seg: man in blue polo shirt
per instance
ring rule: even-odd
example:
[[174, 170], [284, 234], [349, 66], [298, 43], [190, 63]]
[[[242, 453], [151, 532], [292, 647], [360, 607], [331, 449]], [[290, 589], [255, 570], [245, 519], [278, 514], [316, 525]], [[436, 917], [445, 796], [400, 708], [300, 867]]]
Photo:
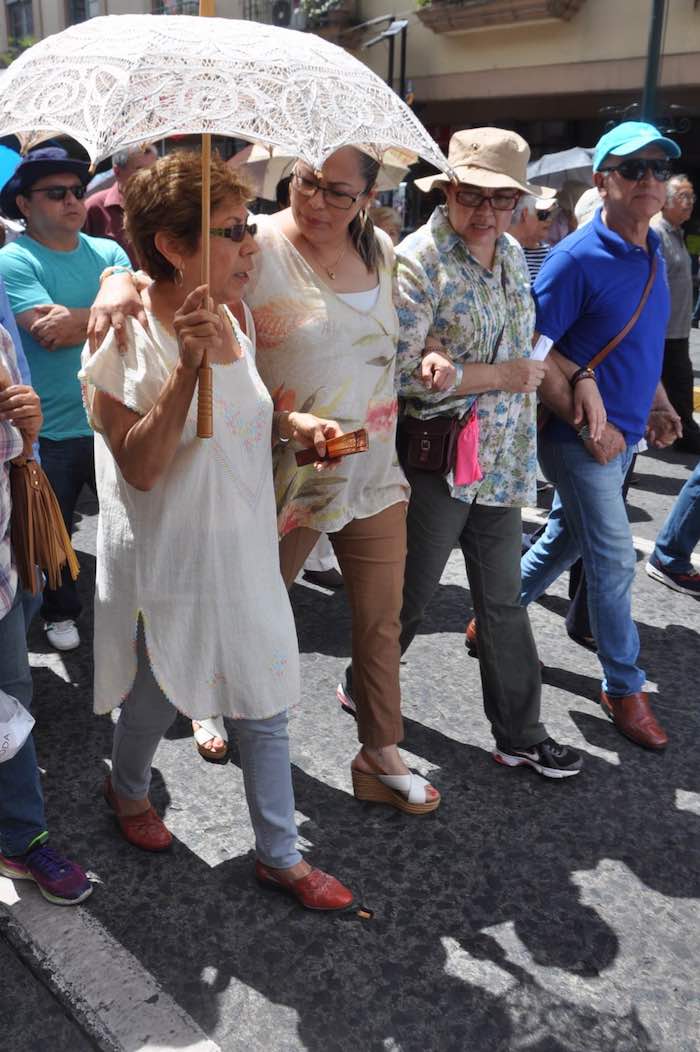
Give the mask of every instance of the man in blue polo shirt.
[[[24, 220], [27, 232], [0, 251], [0, 272], [19, 328], [34, 387], [41, 398], [44, 420], [40, 435], [40, 451], [43, 467], [55, 491], [69, 534], [77, 501], [84, 483], [94, 488], [93, 437], [84, 410], [77, 376], [91, 303], [97, 294], [101, 270], [114, 265], [130, 269], [128, 257], [114, 241], [90, 237], [79, 232], [85, 221], [84, 189], [90, 174], [87, 163], [72, 158], [60, 147], [48, 147], [32, 151], [24, 158], [0, 194], [0, 206], [7, 216]], [[59, 589], [44, 589], [42, 610], [49, 642], [60, 651], [74, 649], [81, 642], [75, 622], [81, 608], [75, 584], [65, 569]]]
[[[656, 720], [643, 687], [646, 673], [638, 666], [639, 637], [631, 615], [631, 595], [636, 559], [622, 492], [626, 472], [642, 437], [659, 447], [670, 444], [680, 435], [680, 421], [660, 382], [669, 305], [669, 293], [659, 239], [648, 223], [665, 202], [666, 184], [671, 175], [670, 159], [681, 155], [678, 146], [647, 123], [625, 122], [604, 135], [595, 149], [593, 169], [602, 204], [591, 222], [556, 245], [542, 266], [533, 289], [537, 310], [536, 329], [555, 343], [547, 376], [541, 387], [541, 399], [553, 414], [540, 436], [540, 463], [556, 491], [546, 532], [522, 559], [522, 603], [526, 605], [536, 599], [581, 555], [587, 577], [590, 620], [604, 674], [600, 702], [621, 733], [647, 748], [664, 749], [669, 738]], [[655, 275], [637, 323], [591, 374], [585, 367], [633, 318], [650, 275]], [[593, 437], [576, 417], [575, 397], [586, 391]]]

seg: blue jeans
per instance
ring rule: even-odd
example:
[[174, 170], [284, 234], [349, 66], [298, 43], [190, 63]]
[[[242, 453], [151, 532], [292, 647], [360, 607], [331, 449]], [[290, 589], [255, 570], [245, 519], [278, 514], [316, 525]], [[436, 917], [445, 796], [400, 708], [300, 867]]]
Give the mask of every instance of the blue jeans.
[[607, 465], [596, 464], [579, 441], [553, 441], [541, 438], [539, 454], [544, 475], [556, 488], [552, 508], [544, 534], [522, 559], [522, 604], [527, 605], [538, 598], [578, 557], [582, 558], [588, 585], [588, 601], [590, 620], [604, 674], [603, 689], [612, 696], [622, 696], [641, 691], [646, 675], [638, 666], [639, 636], [631, 615], [631, 591], [635, 573], [636, 557], [623, 495], [623, 484], [636, 447], [630, 447]]
[[700, 460], [678, 496], [676, 501], [657, 538], [654, 554], [662, 569], [676, 573], [688, 573], [692, 571], [690, 557], [700, 538]]
[[[294, 795], [292, 785], [286, 710], [268, 719], [239, 719], [234, 721], [237, 734], [247, 803], [256, 840], [256, 856], [263, 864], [280, 869], [290, 868], [302, 859], [296, 845], [297, 833], [294, 815]], [[140, 800], [148, 795], [151, 776], [151, 764], [160, 740], [176, 716], [176, 709], [161, 690], [152, 672], [147, 652], [142, 622], [139, 621], [137, 638], [137, 672], [131, 692], [123, 704], [114, 734], [111, 782], [117, 797]]]
[[[33, 739], [31, 734], [21, 750], [10, 760], [0, 764], [0, 852], [6, 856], [23, 854], [36, 837], [46, 832], [46, 823], [43, 798]], [[31, 709], [32, 693], [32, 681], [28, 658], [22, 592], [18, 589], [12, 608], [0, 622], [0, 687], [8, 694], [15, 698], [27, 709]]]
[[[96, 493], [94, 461], [94, 439], [90, 436], [65, 439], [58, 442], [40, 437], [40, 449], [42, 466], [56, 495], [68, 533], [71, 537], [75, 508], [83, 486], [87, 485]], [[58, 589], [45, 588], [43, 594], [42, 616], [47, 622], [77, 619], [82, 609], [76, 585], [65, 566], [61, 583]]]

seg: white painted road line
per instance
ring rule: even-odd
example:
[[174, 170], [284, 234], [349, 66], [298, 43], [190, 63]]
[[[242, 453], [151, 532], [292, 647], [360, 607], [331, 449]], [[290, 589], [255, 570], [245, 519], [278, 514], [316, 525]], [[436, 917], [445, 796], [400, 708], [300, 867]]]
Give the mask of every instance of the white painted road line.
[[57, 907], [44, 901], [34, 886], [0, 877], [0, 909], [10, 920], [10, 936], [24, 945], [46, 973], [63, 1004], [68, 1005], [79, 1024], [103, 1048], [115, 1052], [152, 1052], [175, 1049], [190, 1052], [221, 1052], [220, 1046], [210, 1040], [196, 1023], [159, 985], [151, 974], [82, 907]]

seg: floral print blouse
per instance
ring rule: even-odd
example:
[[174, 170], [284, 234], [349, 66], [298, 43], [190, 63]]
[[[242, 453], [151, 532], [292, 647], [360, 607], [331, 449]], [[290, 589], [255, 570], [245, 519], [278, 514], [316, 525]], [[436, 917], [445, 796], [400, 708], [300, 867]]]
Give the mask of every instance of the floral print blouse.
[[245, 298], [253, 313], [257, 338], [257, 366], [277, 409], [296, 409], [338, 421], [344, 432], [365, 427], [369, 438], [369, 452], [346, 457], [334, 472], [317, 473], [313, 466], [298, 468], [291, 446], [277, 446], [274, 455], [274, 475], [280, 537], [301, 526], [328, 533], [338, 532], [351, 520], [369, 517], [409, 498], [409, 488], [396, 457], [395, 436], [398, 405], [395, 387], [395, 370], [398, 324], [392, 297], [393, 246], [386, 235], [379, 233], [385, 260], [379, 271], [379, 294], [374, 308], [362, 312], [341, 299], [317, 275], [291, 243], [266, 216], [257, 216], [260, 253], [257, 278]]
[[[416, 376], [427, 336], [439, 338], [456, 363], [490, 362], [502, 329], [503, 333], [495, 361], [503, 361], [530, 356], [535, 316], [526, 261], [520, 245], [508, 234], [502, 235], [497, 242], [493, 270], [489, 271], [477, 261], [451, 225], [444, 206], [438, 207], [425, 225], [406, 237], [397, 248], [397, 279], [396, 298], [400, 327], [396, 382], [407, 415], [423, 418], [464, 415], [475, 396], [426, 391]], [[483, 479], [468, 486], [457, 486], [448, 478], [453, 498], [495, 506], [524, 506], [536, 502], [536, 395], [495, 391], [483, 393], [476, 398], [480, 431], [479, 458]]]

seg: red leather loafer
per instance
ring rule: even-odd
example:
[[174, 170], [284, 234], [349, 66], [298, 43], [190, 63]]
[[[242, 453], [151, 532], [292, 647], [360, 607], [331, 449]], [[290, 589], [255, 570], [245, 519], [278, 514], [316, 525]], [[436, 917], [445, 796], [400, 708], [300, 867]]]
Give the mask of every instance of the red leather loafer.
[[151, 805], [145, 812], [134, 815], [123, 815], [119, 813], [119, 805], [108, 775], [104, 787], [104, 798], [113, 811], [118, 825], [123, 836], [129, 843], [145, 851], [157, 852], [166, 850], [171, 846], [173, 838], [171, 833]]
[[601, 706], [620, 732], [634, 742], [649, 749], [660, 750], [664, 749], [668, 743], [668, 736], [657, 721], [651, 709], [647, 692], [639, 692], [621, 697], [612, 697], [601, 690]]
[[478, 656], [477, 625], [476, 619], [472, 618], [467, 624], [465, 632], [465, 644], [470, 654]]
[[256, 860], [255, 869], [256, 878], [262, 885], [291, 894], [304, 908], [322, 911], [338, 910], [345, 909], [351, 905], [354, 899], [352, 892], [335, 878], [319, 869], [314, 868], [305, 876], [295, 880], [285, 881], [275, 872], [269, 869], [260, 862]]

